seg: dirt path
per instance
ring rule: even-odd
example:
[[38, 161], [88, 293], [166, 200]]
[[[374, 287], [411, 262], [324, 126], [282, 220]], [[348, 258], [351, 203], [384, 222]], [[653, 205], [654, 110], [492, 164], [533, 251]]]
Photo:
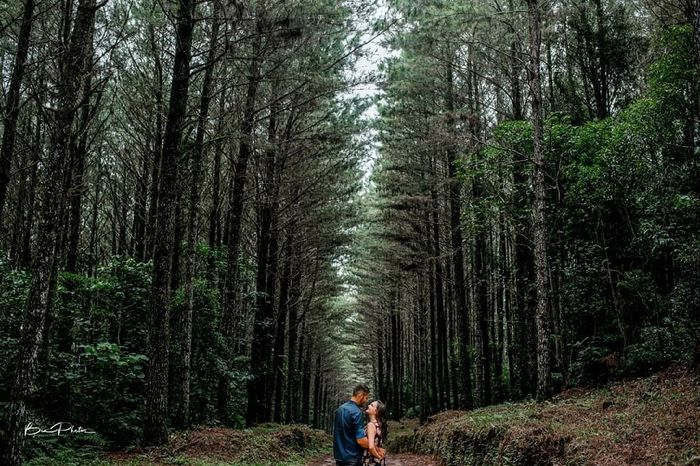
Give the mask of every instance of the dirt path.
[[[430, 457], [426, 456], [402, 454], [396, 455], [387, 455], [387, 459], [386, 466], [440, 466], [440, 463], [436, 460]], [[308, 466], [335, 466], [335, 462], [331, 455], [328, 455], [309, 464]]]

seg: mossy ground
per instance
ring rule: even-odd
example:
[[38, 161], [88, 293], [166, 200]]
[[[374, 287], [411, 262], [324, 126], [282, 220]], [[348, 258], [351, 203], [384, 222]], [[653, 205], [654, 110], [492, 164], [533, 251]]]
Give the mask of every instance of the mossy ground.
[[507, 403], [466, 412], [452, 411], [436, 415], [426, 425], [409, 432], [396, 431], [388, 447], [393, 451], [434, 454], [442, 458], [448, 466], [487, 465], [595, 465], [599, 466], [652, 465], [700, 465], [700, 379], [675, 369], [647, 378], [618, 383], [605, 388], [588, 390], [578, 389], [565, 392], [548, 403]]

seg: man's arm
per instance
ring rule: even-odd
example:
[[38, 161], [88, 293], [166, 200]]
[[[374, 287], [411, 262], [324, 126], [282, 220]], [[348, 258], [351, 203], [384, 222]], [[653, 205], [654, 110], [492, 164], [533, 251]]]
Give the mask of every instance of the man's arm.
[[356, 439], [356, 441], [361, 448], [365, 449], [369, 449], [369, 442], [367, 437], [363, 437], [363, 438]]
[[353, 422], [355, 430], [355, 437], [356, 441], [361, 448], [365, 449], [369, 449], [369, 442], [367, 438], [367, 435], [365, 430], [361, 412], [357, 410], [357, 412], [353, 414]]

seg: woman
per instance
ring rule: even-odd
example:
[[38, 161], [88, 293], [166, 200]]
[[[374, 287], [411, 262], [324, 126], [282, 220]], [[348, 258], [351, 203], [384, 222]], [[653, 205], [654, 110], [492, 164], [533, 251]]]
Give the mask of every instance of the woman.
[[366, 412], [369, 419], [366, 429], [369, 446], [369, 450], [365, 450], [363, 459], [362, 466], [386, 465], [385, 460], [380, 454], [376, 448], [383, 448], [383, 444], [387, 437], [388, 433], [388, 426], [385, 419], [385, 406], [380, 400], [374, 400], [368, 406]]

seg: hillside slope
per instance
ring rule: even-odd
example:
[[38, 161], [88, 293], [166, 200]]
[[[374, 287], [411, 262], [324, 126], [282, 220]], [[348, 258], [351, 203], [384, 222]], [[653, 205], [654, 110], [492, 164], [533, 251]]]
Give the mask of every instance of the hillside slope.
[[563, 393], [550, 402], [540, 404], [529, 402], [497, 405], [468, 412], [451, 411], [432, 416], [427, 424], [408, 434], [396, 435], [390, 443], [390, 449], [395, 452], [433, 454], [443, 459], [447, 466], [488, 465], [594, 465], [598, 466], [649, 465], [700, 465], [700, 379], [676, 370], [592, 390], [575, 389]]

